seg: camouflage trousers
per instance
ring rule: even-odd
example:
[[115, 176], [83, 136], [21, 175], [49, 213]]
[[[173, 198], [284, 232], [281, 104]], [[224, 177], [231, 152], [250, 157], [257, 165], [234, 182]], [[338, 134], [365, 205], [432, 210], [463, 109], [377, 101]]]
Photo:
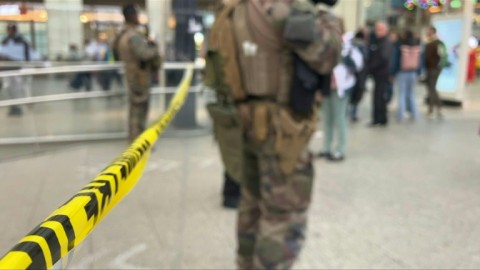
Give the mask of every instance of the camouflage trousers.
[[238, 222], [237, 227], [238, 239], [237, 262], [239, 269], [289, 269], [297, 258], [304, 243], [307, 219], [307, 210], [310, 204], [313, 184], [313, 176], [312, 155], [306, 150], [299, 158], [294, 171], [288, 175], [282, 172], [274, 147], [275, 141], [274, 136], [269, 136], [266, 142], [259, 144], [246, 137], [244, 147], [244, 178], [242, 182], [242, 195], [238, 213]]
[[149, 105], [149, 100], [142, 102], [136, 102], [130, 101], [129, 104], [128, 132], [129, 136], [129, 141], [132, 142], [146, 129], [148, 115]]

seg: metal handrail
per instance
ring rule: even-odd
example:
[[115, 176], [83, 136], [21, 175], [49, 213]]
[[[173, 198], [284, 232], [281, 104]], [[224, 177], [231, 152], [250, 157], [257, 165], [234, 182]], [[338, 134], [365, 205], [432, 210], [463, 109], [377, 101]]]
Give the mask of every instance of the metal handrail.
[[[22, 61], [0, 61], [0, 68], [23, 68], [27, 67], [32, 68], [40, 68], [53, 66], [54, 64], [53, 62], [43, 61], [28, 61], [30, 62]], [[79, 63], [81, 62], [77, 62], [77, 64]]]
[[14, 145], [21, 144], [47, 143], [66, 142], [91, 141], [105, 140], [124, 139], [128, 136], [128, 132], [112, 132], [110, 133], [102, 133], [86, 134], [64, 135], [39, 136], [23, 137], [0, 138], [0, 146], [9, 145], [16, 144]]
[[[119, 91], [112, 92], [96, 91], [91, 92], [70, 93], [41, 96], [21, 98], [0, 101], [0, 108], [12, 106], [17, 105], [22, 105], [42, 103], [51, 102], [73, 100], [85, 99], [94, 98], [100, 98], [120, 96], [125, 96], [127, 95], [126, 91], [117, 92]], [[151, 94], [154, 95], [175, 94], [177, 89], [176, 87], [155, 87], [151, 89]], [[201, 92], [200, 87], [192, 87], [192, 89], [188, 92], [193, 93], [197, 93]]]
[[[115, 70], [119, 70], [124, 68], [123, 63], [119, 62], [115, 63], [97, 64], [86, 65], [82, 65], [60, 66], [56, 67], [34, 68], [23, 68], [18, 70], [6, 71], [0, 71], [0, 78], [4, 78], [18, 76], [29, 76], [44, 75], [61, 74], [68, 73], [89, 72], [93, 72]], [[185, 62], [168, 62], [163, 64], [162, 69], [167, 70], [183, 70], [191, 66], [191, 63]], [[204, 65], [196, 63], [193, 69], [203, 69]]]
[[72, 61], [66, 60], [68, 61], [0, 61], [0, 68], [10, 68], [14, 69], [29, 68], [42, 68], [53, 67], [72, 66], [92, 65], [119, 64], [123, 63], [119, 61], [115, 62], [102, 62], [90, 60]]
[[106, 64], [114, 64], [123, 63], [119, 61], [115, 62], [103, 62], [90, 60], [70, 61], [72, 60], [58, 61], [11, 61], [5, 60], [0, 62], [0, 68], [18, 68], [16, 69], [25, 68], [43, 68], [47, 67], [66, 66], [78, 66], [85, 65]]

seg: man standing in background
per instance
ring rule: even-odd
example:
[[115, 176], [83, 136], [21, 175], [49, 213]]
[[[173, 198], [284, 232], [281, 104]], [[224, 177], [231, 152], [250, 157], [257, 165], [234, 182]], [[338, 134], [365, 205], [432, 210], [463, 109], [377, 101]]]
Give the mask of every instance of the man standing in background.
[[440, 98], [436, 86], [443, 67], [444, 67], [448, 64], [446, 48], [443, 42], [438, 38], [436, 29], [432, 26], [428, 28], [427, 33], [428, 42], [425, 49], [425, 63], [427, 74], [427, 82], [429, 107], [428, 111], [428, 115], [430, 118], [434, 117], [434, 110], [436, 107], [437, 113], [437, 117], [442, 118], [443, 116], [441, 111], [442, 109], [441, 99]]
[[371, 125], [372, 127], [379, 126], [387, 126], [388, 124], [387, 106], [386, 95], [387, 88], [390, 80], [394, 80], [390, 76], [390, 62], [392, 45], [388, 38], [388, 34], [389, 30], [387, 24], [384, 22], [377, 22], [375, 26], [375, 38], [370, 45], [370, 54], [369, 69], [374, 81], [375, 85], [373, 99], [373, 117]]
[[146, 36], [141, 33], [138, 28], [140, 24], [137, 11], [134, 5], [129, 4], [122, 8], [126, 23], [122, 31], [116, 39], [114, 44], [115, 58], [125, 63], [125, 72], [128, 85], [129, 99], [129, 112], [128, 129], [130, 142], [133, 142], [146, 128], [149, 104], [151, 79], [152, 70], [157, 70], [151, 65], [160, 62], [159, 50], [156, 44], [147, 40]]
[[[7, 26], [7, 30], [8, 36], [3, 39], [1, 52], [2, 56], [11, 61], [31, 61], [30, 52], [30, 47], [28, 43], [23, 36], [18, 33], [18, 29], [17, 25], [13, 23], [9, 23]], [[26, 96], [25, 81], [22, 76], [13, 76], [4, 79], [5, 87], [9, 96], [13, 99], [21, 98]], [[21, 107], [17, 105], [13, 105], [9, 107], [8, 116], [20, 116], [24, 113]], [[18, 68], [13, 68], [18, 71], [21, 67], [20, 63]]]

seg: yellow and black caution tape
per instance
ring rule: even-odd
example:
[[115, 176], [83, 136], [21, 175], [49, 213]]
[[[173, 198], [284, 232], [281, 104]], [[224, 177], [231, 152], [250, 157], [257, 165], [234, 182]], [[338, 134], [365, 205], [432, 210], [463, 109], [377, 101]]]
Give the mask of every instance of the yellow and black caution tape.
[[135, 141], [129, 148], [104, 170], [100, 173], [84, 188], [63, 205], [56, 210], [6, 254], [0, 261], [0, 269], [51, 269], [59, 261], [82, 242], [102, 219], [131, 191], [141, 176], [153, 146], [184, 103], [193, 75], [193, 66], [187, 70], [177, 93], [170, 103], [169, 107], [158, 122], [153, 125], [140, 136]]

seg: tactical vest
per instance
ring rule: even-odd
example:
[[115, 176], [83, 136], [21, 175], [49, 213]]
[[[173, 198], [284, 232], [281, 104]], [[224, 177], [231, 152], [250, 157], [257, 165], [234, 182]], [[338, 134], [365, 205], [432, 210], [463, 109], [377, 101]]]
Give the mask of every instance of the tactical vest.
[[243, 84], [240, 67], [237, 57], [237, 48], [233, 28], [232, 16], [233, 11], [241, 0], [230, 0], [222, 9], [218, 14], [209, 34], [207, 46], [206, 63], [204, 79], [205, 85], [215, 90], [218, 98], [225, 102], [241, 101], [246, 99], [246, 95]]
[[262, 10], [259, 2], [253, 1], [242, 1], [235, 9], [233, 17], [233, 24], [236, 40], [239, 62], [246, 93], [247, 95], [275, 100], [283, 104], [288, 102], [290, 88], [291, 72], [291, 52], [286, 47], [282, 39], [281, 33], [274, 27], [273, 22], [269, 21]]
[[140, 35], [134, 27], [130, 26], [126, 26], [125, 31], [120, 38], [118, 46], [118, 53], [120, 57], [121, 61], [123, 61], [125, 65], [125, 74], [129, 88], [129, 96], [131, 101], [139, 103], [142, 102], [146, 102], [149, 98], [150, 94], [151, 76], [151, 71], [148, 69], [144, 69], [140, 68], [140, 63], [132, 48], [130, 41], [134, 35]]
[[123, 31], [126, 31], [122, 33], [118, 43], [118, 53], [121, 60], [122, 61], [126, 64], [126, 68], [138, 68], [138, 64], [139, 62], [130, 47], [130, 43], [131, 38], [137, 34], [137, 32], [134, 27], [127, 26], [126, 27]]

